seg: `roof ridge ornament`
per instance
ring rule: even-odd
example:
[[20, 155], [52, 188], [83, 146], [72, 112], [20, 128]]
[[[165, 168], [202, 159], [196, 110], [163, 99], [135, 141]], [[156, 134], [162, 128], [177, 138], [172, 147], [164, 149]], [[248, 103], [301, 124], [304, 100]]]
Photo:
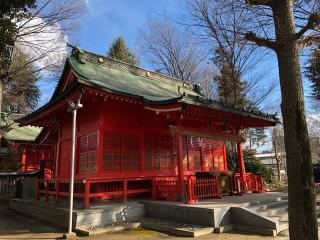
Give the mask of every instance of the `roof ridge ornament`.
[[82, 56], [83, 53], [84, 55], [84, 50], [83, 50], [79, 48], [74, 45], [67, 43], [67, 46], [71, 48], [72, 48], [71, 55], [75, 57], [78, 61], [79, 63], [84, 64], [86, 63], [85, 59]]
[[194, 84], [193, 87], [193, 91], [203, 96], [203, 90], [201, 86], [199, 85], [201, 84]]
[[186, 97], [186, 93], [184, 92], [181, 93], [181, 88], [178, 84], [178, 92], [182, 98], [185, 97]]

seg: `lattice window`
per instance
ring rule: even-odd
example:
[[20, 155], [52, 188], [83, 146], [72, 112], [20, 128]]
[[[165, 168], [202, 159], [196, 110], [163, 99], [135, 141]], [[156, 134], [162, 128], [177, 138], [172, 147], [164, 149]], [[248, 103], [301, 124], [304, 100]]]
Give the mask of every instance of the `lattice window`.
[[168, 170], [173, 169], [175, 164], [176, 158], [174, 155], [174, 139], [169, 135], [145, 135], [145, 169], [152, 170]]
[[183, 136], [182, 139], [183, 150], [183, 154], [184, 170], [193, 171], [201, 171], [201, 149], [200, 147], [202, 143], [202, 141], [200, 137], [190, 136]]
[[109, 170], [140, 170], [140, 160], [141, 156], [140, 143], [140, 136], [127, 135], [111, 134], [106, 133], [104, 136], [104, 144], [103, 148], [104, 150], [103, 161], [103, 165], [104, 169]]
[[203, 156], [204, 170], [210, 171], [214, 171], [214, 166], [213, 153], [213, 149], [212, 142], [206, 139], [203, 139]]
[[212, 143], [213, 147], [214, 165], [214, 170], [217, 171], [226, 171], [227, 169], [226, 163], [225, 162], [224, 149], [224, 145], [220, 142], [214, 142]]
[[97, 133], [94, 133], [87, 135], [79, 138], [79, 172], [92, 172], [96, 171], [97, 167], [97, 137], [98, 137]]

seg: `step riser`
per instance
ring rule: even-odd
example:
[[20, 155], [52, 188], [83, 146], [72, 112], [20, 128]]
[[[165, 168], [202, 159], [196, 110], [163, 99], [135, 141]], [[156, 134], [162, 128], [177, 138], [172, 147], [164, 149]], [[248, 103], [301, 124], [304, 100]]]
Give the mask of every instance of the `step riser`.
[[253, 207], [261, 205], [266, 205], [281, 201], [286, 201], [289, 199], [286, 197], [277, 197], [277, 198], [265, 200], [252, 202], [241, 205], [244, 207]]
[[270, 205], [266, 205], [258, 206], [254, 208], [249, 208], [255, 211], [260, 211], [267, 210], [267, 211], [271, 210], [284, 209], [288, 209], [288, 204], [286, 203], [280, 203], [282, 204], [278, 203], [280, 204]]
[[263, 216], [269, 217], [283, 215], [288, 215], [288, 213], [287, 209], [281, 209], [273, 210], [275, 209], [269, 210], [268, 209], [261, 211], [256, 211], [256, 210], [254, 211]]
[[250, 208], [249, 209], [259, 215], [266, 218], [276, 222], [278, 223], [277, 230], [276, 228], [277, 233], [287, 230], [288, 230], [289, 227], [288, 222], [288, 204], [287, 199], [281, 198], [281, 200], [270, 202], [269, 202], [262, 204], [258, 204]]

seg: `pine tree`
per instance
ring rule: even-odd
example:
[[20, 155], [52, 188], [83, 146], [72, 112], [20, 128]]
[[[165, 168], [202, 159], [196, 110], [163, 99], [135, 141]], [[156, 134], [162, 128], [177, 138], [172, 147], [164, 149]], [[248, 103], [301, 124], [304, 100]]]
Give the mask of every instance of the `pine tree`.
[[[220, 101], [225, 105], [229, 106], [246, 107], [252, 105], [253, 100], [247, 99], [246, 94], [247, 86], [246, 82], [241, 80], [241, 73], [237, 68], [235, 62], [233, 62], [233, 58], [232, 54], [221, 48], [219, 48], [215, 51], [214, 62], [217, 67], [221, 73], [214, 77], [214, 80], [217, 86], [218, 93]], [[264, 144], [266, 138], [265, 129], [263, 128], [251, 128], [243, 132], [243, 136], [249, 140], [249, 146], [251, 150], [253, 145], [260, 147], [260, 144]], [[231, 151], [233, 150], [229, 148]]]
[[312, 84], [312, 95], [315, 99], [320, 101], [320, 45], [318, 48], [313, 51], [310, 57], [309, 64], [307, 68], [306, 74]]
[[9, 82], [8, 75], [8, 69], [11, 63], [11, 59], [12, 53], [15, 43], [16, 38], [18, 31], [18, 27], [17, 23], [22, 20], [28, 19], [31, 16], [29, 10], [36, 7], [36, 0], [18, 0], [16, 1], [0, 1], [0, 114], [2, 110], [2, 108], [4, 85]]
[[10, 68], [19, 69], [16, 73], [13, 78], [9, 78], [11, 80], [4, 84], [4, 89], [3, 108], [4, 112], [11, 113], [25, 114], [30, 112], [37, 107], [40, 96], [40, 92], [39, 88], [37, 84], [39, 77], [31, 65], [24, 67], [28, 59], [27, 55], [15, 49], [12, 59], [11, 63]]
[[245, 97], [246, 83], [241, 80], [239, 71], [238, 70], [231, 60], [232, 58], [231, 54], [227, 53], [220, 48], [215, 51], [214, 63], [218, 68], [220, 73], [214, 77], [215, 84], [216, 83], [220, 101], [226, 105], [233, 105], [245, 107], [249, 103]]
[[125, 42], [123, 38], [119, 37], [112, 43], [112, 44], [107, 53], [107, 56], [113, 59], [119, 60], [133, 65], [138, 65], [138, 61], [135, 58], [135, 57], [130, 51]]

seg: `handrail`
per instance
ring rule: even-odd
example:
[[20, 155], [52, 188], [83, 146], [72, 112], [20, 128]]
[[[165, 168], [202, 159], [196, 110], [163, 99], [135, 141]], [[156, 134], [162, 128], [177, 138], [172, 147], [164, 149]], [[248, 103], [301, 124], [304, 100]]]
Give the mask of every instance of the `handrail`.
[[[153, 180], [154, 177], [124, 177], [120, 178], [96, 178], [78, 179], [73, 182], [79, 186], [75, 188], [75, 197], [83, 198], [84, 207], [88, 207], [90, 203], [90, 198], [94, 198], [97, 197], [103, 199], [107, 197], [121, 195], [123, 196], [123, 200], [126, 201], [128, 194], [134, 194], [146, 192], [151, 192], [151, 186], [149, 190], [145, 188], [140, 188], [132, 187], [128, 189], [128, 182], [133, 181]], [[54, 196], [57, 201], [59, 200], [59, 196], [66, 196], [69, 194], [69, 190], [66, 191], [66, 187], [62, 188], [63, 184], [70, 184], [69, 179], [61, 178], [55, 179], [37, 179], [36, 190], [36, 199], [39, 199], [40, 195], [44, 195], [46, 200], [49, 200], [50, 196]], [[117, 182], [121, 182], [121, 185], [112, 185], [112, 183], [116, 184]], [[109, 185], [95, 185], [98, 184], [109, 184]], [[119, 189], [119, 191], [115, 189]]]

